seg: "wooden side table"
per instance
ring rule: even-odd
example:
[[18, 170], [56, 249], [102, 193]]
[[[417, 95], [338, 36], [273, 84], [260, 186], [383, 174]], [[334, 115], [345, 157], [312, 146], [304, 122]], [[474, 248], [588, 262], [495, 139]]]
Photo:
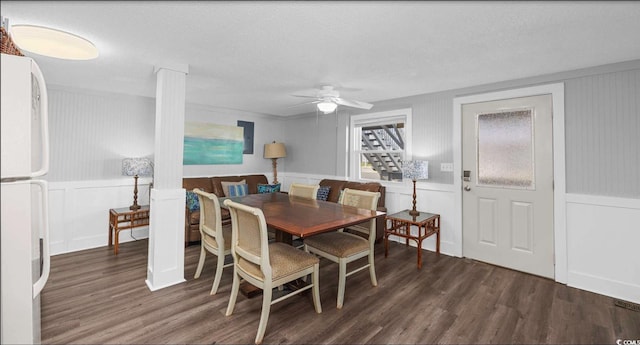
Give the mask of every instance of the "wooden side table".
[[132, 210], [127, 207], [122, 208], [110, 209], [109, 214], [109, 246], [114, 245], [114, 254], [118, 255], [119, 239], [119, 232], [123, 230], [136, 228], [149, 225], [149, 205], [142, 205], [140, 209], [136, 210]]
[[[419, 270], [422, 266], [422, 249], [421, 245], [423, 240], [431, 235], [436, 234], [436, 253], [440, 255], [440, 215], [420, 211], [419, 215], [415, 217], [410, 215], [408, 209], [400, 212], [385, 216], [385, 232], [384, 236], [385, 252], [385, 257], [387, 257], [389, 244], [388, 239], [390, 235], [402, 237], [406, 239], [406, 245], [409, 245], [409, 240], [413, 240], [417, 242], [417, 267]], [[417, 234], [411, 235], [411, 226], [417, 227]]]

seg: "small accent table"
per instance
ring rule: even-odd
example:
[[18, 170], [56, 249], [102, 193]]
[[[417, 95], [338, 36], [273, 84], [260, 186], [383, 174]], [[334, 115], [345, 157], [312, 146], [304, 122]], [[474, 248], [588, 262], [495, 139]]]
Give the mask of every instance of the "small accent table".
[[108, 245], [110, 246], [114, 245], [114, 254], [118, 255], [119, 239], [119, 232], [122, 230], [145, 226], [149, 225], [149, 205], [142, 205], [140, 209], [136, 210], [132, 210], [127, 207], [112, 209], [109, 212], [109, 241]]
[[[436, 253], [440, 255], [440, 215], [420, 211], [419, 215], [415, 217], [410, 215], [408, 209], [397, 213], [385, 216], [385, 231], [384, 235], [385, 253], [385, 257], [387, 257], [389, 244], [388, 239], [390, 235], [402, 237], [406, 239], [406, 245], [409, 245], [409, 240], [413, 240], [417, 242], [417, 255], [418, 253], [417, 266], [419, 270], [422, 266], [422, 249], [421, 245], [423, 240], [431, 235], [436, 234]], [[411, 226], [417, 226], [417, 234], [411, 235]]]

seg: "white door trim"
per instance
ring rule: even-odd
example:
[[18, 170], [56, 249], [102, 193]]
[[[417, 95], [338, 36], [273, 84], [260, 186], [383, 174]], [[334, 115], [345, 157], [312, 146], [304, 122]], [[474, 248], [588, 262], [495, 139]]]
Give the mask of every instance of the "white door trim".
[[454, 194], [455, 216], [453, 224], [455, 251], [454, 255], [463, 257], [462, 216], [462, 143], [461, 133], [462, 127], [462, 113], [461, 109], [463, 104], [548, 94], [552, 94], [553, 116], [553, 147], [554, 193], [554, 223], [555, 281], [566, 284], [568, 272], [567, 257], [566, 205], [565, 152], [564, 107], [564, 83], [544, 85], [459, 97], [453, 98], [453, 153], [454, 175]]

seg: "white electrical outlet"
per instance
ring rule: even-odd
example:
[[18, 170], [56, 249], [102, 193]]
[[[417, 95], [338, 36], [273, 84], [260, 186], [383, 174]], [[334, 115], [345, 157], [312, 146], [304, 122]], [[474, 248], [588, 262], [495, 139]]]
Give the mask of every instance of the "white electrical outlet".
[[453, 163], [441, 163], [441, 168], [439, 169], [443, 172], [453, 172]]

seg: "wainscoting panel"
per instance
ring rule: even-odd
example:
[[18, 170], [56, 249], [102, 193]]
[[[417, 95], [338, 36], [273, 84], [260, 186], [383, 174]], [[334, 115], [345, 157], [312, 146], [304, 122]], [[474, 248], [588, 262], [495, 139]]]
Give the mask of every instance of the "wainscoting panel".
[[[455, 256], [455, 245], [456, 241], [462, 241], [455, 234], [453, 230], [454, 204], [454, 194], [452, 190], [452, 185], [422, 182], [417, 182], [416, 187], [416, 210], [438, 214], [440, 215], [440, 228], [441, 236], [440, 241], [441, 249], [441, 253], [449, 255]], [[386, 189], [386, 206], [389, 214], [413, 208], [413, 186], [411, 182], [406, 183], [390, 183]], [[436, 237], [432, 236], [422, 241], [422, 248], [428, 250], [436, 252]], [[404, 239], [393, 236], [390, 239], [404, 244]], [[416, 246], [415, 241], [410, 241], [410, 245]], [[417, 230], [415, 228], [411, 230], [414, 235]]]
[[[633, 302], [640, 303], [640, 263], [637, 246], [640, 241], [640, 200], [575, 194], [567, 194], [566, 224], [568, 268], [568, 285], [581, 289]], [[132, 203], [133, 179], [124, 178], [115, 180], [63, 182], [49, 182], [51, 255], [105, 246], [108, 239], [108, 212], [110, 208], [127, 207]], [[417, 209], [441, 215], [441, 253], [456, 256], [456, 249], [463, 239], [457, 237], [453, 222], [455, 205], [452, 185], [417, 182]], [[412, 185], [408, 183], [386, 183], [386, 205], [389, 214], [412, 207]], [[292, 182], [314, 184], [325, 178], [345, 179], [339, 176], [280, 173], [279, 178], [285, 191]], [[131, 231], [122, 231], [120, 243], [148, 237], [148, 228], [137, 228], [131, 236]], [[149, 178], [140, 178], [139, 183], [138, 203], [145, 204], [149, 203]], [[423, 241], [423, 249], [435, 251], [435, 236]]]
[[[49, 182], [50, 228], [50, 247], [51, 255], [55, 255], [108, 245], [109, 209], [113, 208], [128, 207], [133, 203], [133, 178], [126, 179], [87, 181], [57, 182]], [[148, 227], [142, 227], [120, 232], [120, 243], [148, 237]], [[150, 178], [140, 178], [138, 185], [138, 204], [143, 205], [149, 203], [149, 188]]]
[[[309, 184], [317, 184], [323, 179], [335, 179], [342, 180], [346, 178], [327, 175], [317, 175], [301, 174], [289, 173], [285, 173], [278, 176], [281, 184], [281, 191], [285, 192], [289, 190], [289, 186], [294, 183]], [[273, 181], [272, 174], [267, 176], [270, 182]]]
[[64, 230], [65, 228], [66, 212], [65, 201], [66, 191], [64, 188], [59, 188], [53, 187], [54, 183], [49, 183], [49, 242], [51, 255], [59, 254], [66, 252], [66, 239], [67, 235]]
[[568, 285], [582, 289], [634, 302], [640, 304], [640, 263], [638, 245], [640, 241], [640, 199], [627, 199], [571, 194], [567, 194], [567, 203]]

